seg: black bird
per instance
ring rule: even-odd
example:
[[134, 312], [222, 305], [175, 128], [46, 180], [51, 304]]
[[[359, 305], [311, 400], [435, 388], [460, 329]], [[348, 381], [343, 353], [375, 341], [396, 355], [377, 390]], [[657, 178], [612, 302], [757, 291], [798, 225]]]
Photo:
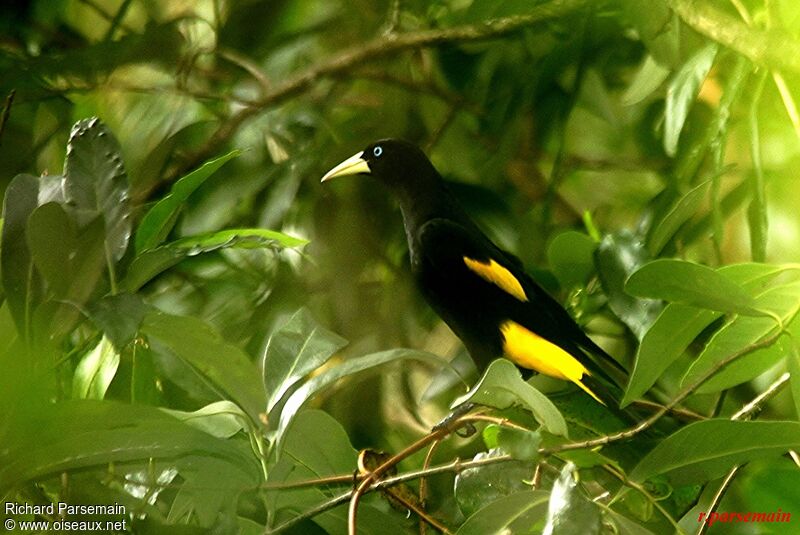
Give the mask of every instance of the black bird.
[[480, 230], [448, 189], [442, 178], [426, 156], [417, 146], [403, 140], [385, 139], [374, 143], [324, 174], [322, 182], [345, 175], [369, 174], [386, 185], [399, 202], [407, 238], [413, 275], [426, 300], [462, 341], [480, 370], [484, 370], [492, 360], [504, 356], [521, 368], [572, 382], [598, 402], [616, 409], [626, 371], [587, 336], [558, 302], [549, 295], [525, 272], [521, 263], [516, 257], [500, 249]]

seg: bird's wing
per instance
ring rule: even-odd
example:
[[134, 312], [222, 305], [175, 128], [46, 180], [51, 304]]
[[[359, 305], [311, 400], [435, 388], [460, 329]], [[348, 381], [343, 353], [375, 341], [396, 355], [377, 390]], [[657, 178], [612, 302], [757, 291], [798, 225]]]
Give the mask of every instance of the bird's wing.
[[434, 219], [425, 223], [418, 231], [419, 249], [425, 260], [441, 272], [449, 274], [480, 296], [483, 301], [476, 304], [484, 315], [493, 316], [502, 334], [505, 354], [519, 366], [552, 376], [572, 381], [598, 400], [598, 395], [587, 386], [586, 375], [595, 375], [617, 384], [597, 361], [607, 362], [603, 366], [612, 366], [625, 373], [621, 366], [590, 340], [559, 303], [543, 290], [523, 269], [519, 260], [495, 246], [487, 237], [476, 228], [445, 219]]

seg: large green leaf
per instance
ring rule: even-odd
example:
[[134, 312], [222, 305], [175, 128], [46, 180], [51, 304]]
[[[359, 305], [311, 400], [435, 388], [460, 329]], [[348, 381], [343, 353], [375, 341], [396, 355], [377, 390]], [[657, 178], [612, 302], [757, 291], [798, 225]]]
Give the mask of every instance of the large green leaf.
[[248, 447], [229, 441], [221, 440], [187, 425], [156, 408], [105, 401], [75, 400], [39, 407], [35, 412], [17, 414], [0, 453], [0, 489], [4, 492], [27, 481], [65, 471], [110, 463], [157, 458], [176, 458], [183, 455], [196, 454], [213, 456], [228, 463], [244, 473], [257, 473], [259, 469]]
[[656, 61], [651, 54], [647, 54], [632, 81], [622, 96], [622, 103], [627, 106], [637, 104], [643, 101], [657, 90], [669, 75], [670, 70]]
[[699, 92], [701, 86], [712, 66], [718, 50], [718, 46], [715, 42], [707, 45], [692, 56], [676, 74], [668, 86], [666, 102], [664, 134], [664, 144], [665, 152], [673, 157], [677, 153], [678, 140], [689, 112]]
[[165, 245], [145, 251], [134, 259], [121, 285], [126, 291], [134, 292], [162, 272], [177, 264], [185, 258], [226, 248], [271, 248], [278, 249], [302, 246], [309, 242], [276, 231], [254, 228], [244, 228], [242, 229], [229, 229], [180, 239]]
[[790, 450], [800, 448], [800, 421], [751, 421], [708, 420], [693, 423], [679, 430], [662, 441], [642, 459], [630, 474], [631, 480], [640, 481], [665, 473], [675, 485], [707, 482], [723, 475], [732, 467], [755, 459], [779, 456]]
[[[708, 342], [703, 351], [692, 364], [683, 380], [683, 384], [692, 384], [709, 371], [719, 362], [753, 344], [757, 343], [779, 328], [774, 318], [762, 317], [736, 316], [728, 321]], [[717, 373], [696, 390], [700, 393], [716, 392], [753, 379], [789, 355], [791, 338], [785, 336], [769, 346], [739, 357]], [[791, 335], [796, 336], [800, 333], [800, 321], [795, 319], [800, 306], [800, 282], [770, 287], [757, 297], [756, 302], [760, 309], [769, 310], [779, 317]]]
[[271, 411], [292, 386], [305, 376], [322, 365], [337, 351], [348, 343], [345, 339], [319, 325], [306, 308], [301, 308], [281, 327], [275, 331], [269, 339], [263, 351], [263, 372], [264, 383], [268, 397], [267, 404], [267, 413]]
[[[352, 446], [346, 433], [340, 424], [327, 413], [317, 410], [302, 410], [292, 421], [286, 430], [279, 452], [279, 461], [270, 472], [268, 484], [277, 484], [295, 482], [336, 475], [352, 474], [356, 470], [358, 453]], [[266, 502], [272, 527], [306, 510], [311, 509], [337, 493], [346, 491], [349, 485], [342, 485], [337, 492], [336, 487], [313, 486], [267, 492]], [[373, 495], [365, 497], [365, 502], [359, 505], [359, 533], [385, 533], [388, 526], [393, 526], [396, 531], [403, 532], [397, 521], [402, 521], [398, 513], [392, 516], [372, 505], [378, 497]], [[345, 533], [347, 523], [347, 501], [338, 507], [328, 510], [314, 517], [314, 522], [321, 526], [329, 533]]]
[[421, 351], [400, 348], [349, 359], [313, 377], [292, 393], [282, 408], [277, 433], [280, 441], [283, 437], [287, 427], [306, 401], [320, 391], [343, 378], [395, 362], [406, 360], [415, 360], [435, 365], [446, 365], [447, 361], [433, 354]]
[[78, 250], [78, 233], [74, 222], [64, 210], [61, 205], [55, 202], [50, 202], [37, 207], [30, 215], [28, 221], [27, 235], [28, 247], [36, 267], [49, 286], [50, 292], [57, 297], [64, 298], [75, 276], [74, 267], [79, 255], [83, 252]]
[[705, 328], [722, 315], [721, 313], [680, 304], [671, 303], [666, 306], [655, 322], [645, 335], [638, 347], [633, 369], [621, 404], [623, 408], [642, 396], [658, 379], [663, 373], [686, 349], [689, 345]]
[[566, 436], [567, 432], [566, 422], [556, 407], [547, 397], [521, 378], [521, 374], [514, 364], [505, 359], [497, 359], [491, 363], [482, 377], [468, 393], [454, 402], [454, 405], [470, 402], [501, 409], [505, 409], [517, 405], [531, 411], [538, 422], [549, 432], [555, 435]]
[[756, 310], [754, 298], [740, 286], [722, 273], [702, 265], [674, 259], [658, 259], [643, 266], [630, 276], [625, 285], [625, 290], [633, 295], [689, 305], [711, 310], [754, 315], [763, 315], [762, 311]]
[[179, 359], [202, 376], [222, 398], [228, 398], [235, 402], [256, 422], [260, 420], [259, 415], [263, 410], [265, 396], [257, 368], [243, 351], [237, 347], [224, 341], [207, 323], [195, 318], [171, 315], [159, 312], [150, 312], [144, 316], [140, 332], [147, 337], [151, 344], [162, 344], [172, 357]]
[[191, 194], [228, 161], [242, 153], [238, 149], [224, 155], [205, 162], [202, 166], [179, 179], [172, 187], [169, 194], [156, 203], [143, 217], [136, 232], [135, 247], [137, 254], [141, 254], [145, 250], [154, 248], [163, 242], [173, 227], [184, 204]]
[[118, 261], [126, 251], [131, 232], [130, 210], [128, 199], [128, 180], [123, 164], [119, 144], [108, 128], [98, 118], [94, 117], [77, 122], [73, 127], [68, 144], [64, 170], [64, 194], [67, 205], [74, 213], [79, 226], [84, 226], [99, 216], [103, 218], [105, 231], [105, 250], [109, 265]]
[[6, 189], [3, 206], [2, 250], [0, 248], [0, 263], [4, 292], [19, 332], [26, 339], [29, 334], [32, 313], [38, 298], [39, 283], [34, 269], [30, 252], [27, 245], [27, 226], [29, 216], [39, 204], [40, 179], [32, 175], [20, 174], [13, 179]]

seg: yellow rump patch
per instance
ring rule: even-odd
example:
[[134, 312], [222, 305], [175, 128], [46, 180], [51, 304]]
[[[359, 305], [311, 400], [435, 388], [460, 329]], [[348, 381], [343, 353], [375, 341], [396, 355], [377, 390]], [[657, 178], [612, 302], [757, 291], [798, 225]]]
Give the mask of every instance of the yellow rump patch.
[[548, 376], [573, 382], [597, 401], [605, 406], [604, 402], [582, 382], [583, 375], [591, 375], [584, 365], [562, 348], [537, 335], [514, 321], [509, 320], [500, 324], [500, 329], [504, 337], [503, 350], [507, 357], [520, 367], [533, 370]]
[[463, 259], [467, 267], [472, 271], [487, 281], [496, 285], [504, 291], [521, 301], [529, 301], [522, 286], [510, 271], [492, 259], [487, 262], [477, 260], [464, 256]]

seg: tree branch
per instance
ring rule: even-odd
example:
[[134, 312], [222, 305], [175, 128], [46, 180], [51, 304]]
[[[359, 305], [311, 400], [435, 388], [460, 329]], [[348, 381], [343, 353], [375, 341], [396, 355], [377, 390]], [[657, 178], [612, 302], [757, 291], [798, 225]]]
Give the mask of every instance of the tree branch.
[[241, 109], [220, 125], [208, 140], [196, 151], [188, 155], [181, 167], [170, 175], [171, 180], [184, 171], [195, 166], [215, 153], [221, 145], [228, 141], [246, 121], [268, 108], [279, 104], [302, 92], [322, 78], [335, 75], [354, 67], [411, 49], [428, 47], [451, 42], [469, 42], [501, 37], [537, 23], [566, 15], [590, 4], [590, 0], [555, 0], [533, 7], [528, 14], [495, 19], [478, 24], [403, 33], [389, 33], [346, 49], [289, 78], [284, 82], [274, 87], [252, 106]]
[[745, 56], [755, 63], [776, 69], [800, 73], [800, 43], [784, 31], [775, 29], [761, 30], [748, 27], [745, 23], [717, 8], [710, 2], [691, 0], [666, 0], [669, 7], [689, 26], [698, 32]]

